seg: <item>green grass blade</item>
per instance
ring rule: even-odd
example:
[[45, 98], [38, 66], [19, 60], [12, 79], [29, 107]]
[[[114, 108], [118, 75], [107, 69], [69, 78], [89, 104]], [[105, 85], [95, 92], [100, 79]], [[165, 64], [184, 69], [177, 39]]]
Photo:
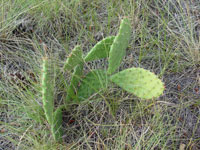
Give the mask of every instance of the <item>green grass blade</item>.
[[86, 62], [100, 59], [105, 58], [107, 58], [109, 55], [110, 48], [114, 40], [115, 36], [111, 36], [107, 37], [97, 43], [90, 51], [85, 58], [85, 60]]
[[121, 61], [122, 63], [123, 56], [124, 58], [126, 51], [127, 46], [128, 48], [128, 43], [130, 39], [131, 31], [131, 26], [130, 22], [128, 18], [124, 18], [126, 19], [123, 19], [120, 25], [120, 28], [118, 33], [114, 40], [109, 53], [109, 61], [108, 70], [108, 74], [112, 74], [120, 65]]
[[113, 75], [110, 78], [110, 80], [125, 90], [131, 93], [132, 93], [138, 97], [144, 99], [150, 99], [159, 97], [163, 92], [164, 90], [164, 85], [160, 79], [154, 74], [147, 70], [140, 68], [130, 68]]

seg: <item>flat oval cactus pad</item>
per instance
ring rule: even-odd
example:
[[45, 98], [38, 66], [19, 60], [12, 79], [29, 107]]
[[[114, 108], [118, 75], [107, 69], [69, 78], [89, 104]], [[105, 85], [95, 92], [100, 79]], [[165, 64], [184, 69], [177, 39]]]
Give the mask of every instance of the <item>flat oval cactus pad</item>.
[[138, 97], [144, 99], [150, 99], [158, 97], [163, 93], [164, 89], [164, 85], [162, 81], [153, 73], [147, 70], [140, 68], [129, 68], [131, 69], [127, 69], [120, 72], [111, 76], [110, 79], [113, 82], [125, 90], [131, 93], [132, 93]]

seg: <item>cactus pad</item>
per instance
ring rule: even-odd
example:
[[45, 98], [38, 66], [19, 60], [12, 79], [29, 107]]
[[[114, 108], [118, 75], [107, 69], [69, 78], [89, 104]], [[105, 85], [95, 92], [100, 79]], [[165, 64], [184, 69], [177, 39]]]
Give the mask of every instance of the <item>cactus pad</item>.
[[67, 97], [66, 101], [69, 102], [71, 100], [75, 99], [76, 97], [76, 93], [78, 86], [78, 84], [80, 80], [83, 73], [83, 64], [80, 64], [79, 66], [78, 64], [74, 70], [74, 73], [73, 73], [69, 88], [68, 87], [67, 93]]
[[66, 70], [70, 71], [74, 68], [79, 64], [83, 62], [82, 55], [82, 51], [80, 46], [79, 45], [75, 47], [72, 51], [70, 55], [69, 55], [67, 60], [65, 64], [64, 65], [64, 70]]
[[131, 25], [129, 20], [127, 19], [129, 18], [124, 18], [126, 19], [123, 19], [120, 25], [120, 28], [118, 33], [114, 40], [109, 53], [109, 61], [108, 70], [108, 74], [111, 74], [119, 67], [122, 60], [126, 53], [126, 48], [128, 47], [128, 43], [130, 39], [131, 31]]
[[49, 65], [50, 65], [48, 60], [47, 58], [43, 58], [43, 63], [42, 78], [42, 82], [41, 80], [42, 86], [42, 93], [43, 107], [45, 114], [47, 120], [49, 124], [52, 124], [53, 118], [54, 101], [54, 89], [51, 77], [50, 78], [50, 73], [49, 69], [50, 71]]
[[164, 86], [161, 80], [154, 74], [147, 70], [140, 68], [129, 68], [131, 69], [127, 69], [120, 72], [111, 76], [110, 79], [111, 81], [115, 83], [122, 88], [127, 91], [134, 94], [135, 95], [140, 98], [145, 99], [150, 99], [158, 97], [163, 93], [164, 87]]
[[105, 58], [107, 58], [109, 54], [110, 48], [114, 40], [115, 36], [111, 36], [107, 37], [96, 44], [90, 51], [85, 58], [85, 60], [86, 62], [95, 60]]
[[90, 72], [86, 75], [86, 77], [82, 80], [82, 84], [81, 84], [79, 89], [78, 92], [78, 99], [79, 101], [84, 100], [88, 98], [92, 95], [99, 92], [99, 91], [103, 90], [107, 88], [107, 76], [106, 71], [102, 70], [94, 70]]
[[51, 129], [53, 136], [56, 141], [61, 141], [62, 139], [63, 132], [62, 127], [62, 112], [63, 106], [59, 106], [61, 107], [58, 107], [54, 113], [53, 119], [53, 123], [51, 127]]

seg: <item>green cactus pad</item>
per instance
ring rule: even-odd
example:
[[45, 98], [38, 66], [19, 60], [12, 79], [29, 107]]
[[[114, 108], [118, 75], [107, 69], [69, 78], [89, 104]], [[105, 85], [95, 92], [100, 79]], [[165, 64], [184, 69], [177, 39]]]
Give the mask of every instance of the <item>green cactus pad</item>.
[[113, 82], [125, 90], [131, 93], [132, 93], [138, 97], [144, 99], [150, 99], [159, 97], [163, 92], [164, 90], [164, 86], [162, 82], [155, 74], [150, 72], [150, 71], [140, 68], [129, 68], [131, 69], [127, 69], [120, 72], [111, 76], [110, 79]]
[[105, 58], [107, 58], [109, 54], [110, 48], [114, 40], [115, 36], [111, 36], [107, 37], [96, 44], [90, 51], [85, 58], [85, 60], [86, 62], [100, 59]]
[[92, 95], [99, 92], [100, 91], [105, 90], [107, 87], [107, 76], [106, 71], [102, 70], [94, 70], [90, 72], [86, 75], [86, 77], [82, 80], [82, 84], [81, 84], [79, 89], [78, 92], [78, 99], [79, 101], [84, 100], [88, 98]]
[[80, 46], [79, 45], [75, 47], [72, 51], [70, 55], [69, 55], [67, 60], [65, 64], [64, 65], [64, 70], [66, 70], [70, 71], [79, 64], [83, 62], [82, 55], [82, 50]]
[[73, 73], [69, 88], [68, 88], [67, 92], [67, 96], [66, 101], [69, 102], [71, 100], [76, 99], [76, 93], [78, 85], [79, 82], [83, 73], [83, 64], [80, 64], [79, 66], [78, 64], [74, 70], [74, 73]]
[[42, 93], [43, 107], [45, 114], [47, 120], [49, 124], [52, 124], [53, 118], [54, 101], [54, 88], [52, 82], [52, 78], [51, 80], [50, 73], [49, 62], [47, 58], [43, 58], [43, 62], [42, 79], [41, 81], [42, 85]]
[[65, 107], [61, 106], [59, 107], [58, 107], [54, 113], [53, 120], [53, 125], [52, 123], [51, 129], [53, 136], [56, 141], [61, 141], [62, 139], [63, 132], [62, 127], [62, 109]]
[[128, 18], [124, 18], [126, 19], [123, 19], [120, 25], [120, 28], [118, 33], [114, 40], [109, 53], [109, 61], [108, 70], [108, 74], [110, 74], [114, 73], [117, 68], [119, 67], [122, 60], [126, 53], [126, 48], [128, 47], [128, 43], [130, 39], [131, 31], [131, 26], [130, 22]]

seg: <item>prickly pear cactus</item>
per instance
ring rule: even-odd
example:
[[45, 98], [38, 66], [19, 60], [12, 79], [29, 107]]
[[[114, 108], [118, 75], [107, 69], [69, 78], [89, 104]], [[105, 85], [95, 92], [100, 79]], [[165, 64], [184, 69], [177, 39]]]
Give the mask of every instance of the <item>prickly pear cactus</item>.
[[63, 132], [62, 127], [62, 110], [64, 107], [65, 106], [62, 106], [58, 107], [54, 113], [53, 118], [53, 124], [51, 126], [51, 131], [53, 135], [54, 139], [54, 140], [59, 141], [63, 140], [62, 139]]
[[62, 123], [62, 108], [64, 107], [59, 107], [54, 113], [54, 81], [52, 81], [51, 72], [50, 73], [51, 62], [49, 62], [48, 58], [43, 58], [43, 62], [42, 77], [41, 84], [42, 82], [42, 95], [43, 107], [45, 114], [46, 118], [48, 122], [51, 127], [51, 131], [55, 140], [58, 141], [60, 141], [62, 136], [62, 128], [60, 128]]
[[83, 78], [82, 83], [79, 88], [77, 97], [79, 101], [84, 100], [88, 98], [94, 94], [107, 88], [107, 76], [106, 71], [102, 70], [94, 70], [90, 72], [85, 76], [87, 77]]
[[82, 53], [81, 47], [79, 45], [75, 47], [72, 51], [70, 55], [69, 55], [67, 60], [65, 64], [64, 65], [64, 70], [70, 71], [79, 64], [83, 62]]
[[107, 58], [109, 54], [110, 48], [114, 40], [115, 36], [111, 36], [107, 37], [96, 44], [90, 51], [85, 58], [85, 60], [86, 62], [100, 59], [105, 58]]
[[41, 84], [42, 82], [42, 95], [43, 107], [45, 114], [47, 120], [49, 124], [52, 124], [53, 118], [54, 101], [54, 89], [51, 77], [50, 76], [50, 66], [49, 68], [50, 62], [49, 64], [48, 58], [43, 58], [43, 62], [42, 77]]
[[67, 96], [66, 101], [67, 103], [72, 100], [75, 99], [76, 99], [76, 95], [78, 84], [80, 80], [83, 73], [83, 64], [79, 64], [79, 66], [78, 64], [74, 70], [74, 73], [73, 73], [69, 88], [68, 88], [67, 92]]
[[120, 25], [120, 28], [118, 33], [114, 40], [109, 53], [109, 61], [108, 70], [108, 74], [110, 74], [114, 73], [117, 68], [119, 67], [122, 60], [126, 53], [126, 48], [128, 47], [128, 43], [130, 39], [131, 31], [131, 26], [130, 22], [128, 18], [124, 18], [126, 19], [123, 19]]
[[131, 69], [127, 69], [120, 72], [111, 76], [110, 79], [113, 82], [125, 90], [131, 93], [132, 93], [138, 97], [144, 99], [150, 99], [158, 97], [163, 93], [164, 87], [164, 86], [161, 80], [154, 74], [147, 70], [140, 68], [129, 68]]

